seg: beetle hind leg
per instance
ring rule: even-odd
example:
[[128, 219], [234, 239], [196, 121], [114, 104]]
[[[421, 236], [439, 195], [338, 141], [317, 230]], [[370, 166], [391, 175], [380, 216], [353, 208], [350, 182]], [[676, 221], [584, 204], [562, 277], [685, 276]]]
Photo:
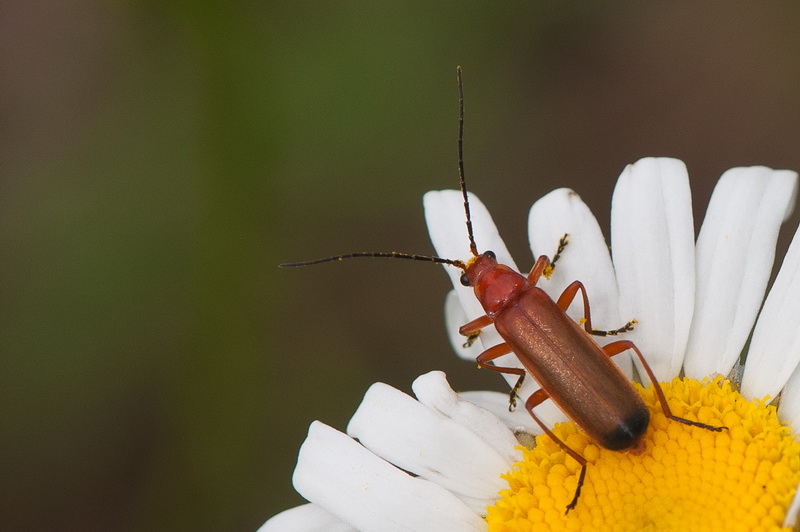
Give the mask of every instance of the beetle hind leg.
[[729, 428], [724, 426], [714, 426], [691, 420], [674, 415], [671, 411], [660, 385], [656, 379], [655, 375], [639, 349], [633, 342], [626, 340], [620, 340], [603, 346], [602, 350], [610, 357], [630, 349], [634, 351], [642, 364], [646, 372], [656, 394], [663, 411], [666, 417], [673, 420], [689, 426], [694, 426], [708, 430], [718, 432]]
[[534, 408], [550, 397], [543, 389], [539, 389], [528, 398], [525, 404], [526, 408], [534, 420], [547, 435], [556, 443], [569, 455], [581, 465], [581, 469], [573, 498], [566, 508], [565, 515], [576, 506], [584, 483], [587, 470], [587, 460], [581, 455], [570, 447], [553, 433], [533, 411]]

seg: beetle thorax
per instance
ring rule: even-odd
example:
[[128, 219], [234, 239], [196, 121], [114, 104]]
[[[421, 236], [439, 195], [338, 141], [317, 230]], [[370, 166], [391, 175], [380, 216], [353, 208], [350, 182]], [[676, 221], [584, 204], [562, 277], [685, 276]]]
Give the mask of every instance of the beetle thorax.
[[470, 285], [474, 288], [475, 294], [488, 316], [494, 317], [504, 308], [516, 300], [529, 283], [526, 277], [507, 266], [500, 264], [491, 256], [484, 254], [473, 259], [468, 265], [465, 273]]

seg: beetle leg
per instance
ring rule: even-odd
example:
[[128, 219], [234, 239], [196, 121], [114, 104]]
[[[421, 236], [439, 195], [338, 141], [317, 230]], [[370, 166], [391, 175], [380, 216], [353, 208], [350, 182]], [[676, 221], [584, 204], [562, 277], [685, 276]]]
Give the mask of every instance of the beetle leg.
[[476, 341], [480, 334], [480, 330], [492, 324], [493, 320], [488, 316], [484, 315], [469, 322], [460, 327], [459, 332], [462, 336], [467, 336], [467, 340], [463, 345], [464, 348], [468, 348]]
[[581, 470], [574, 496], [571, 502], [567, 505], [565, 515], [576, 506], [585, 478], [587, 467], [587, 462], [585, 458], [569, 447], [548, 428], [536, 415], [532, 409], [550, 397], [543, 389], [539, 389], [528, 398], [525, 404], [526, 408], [534, 420], [551, 439], [556, 443], [568, 454], [581, 465]]
[[518, 379], [509, 394], [509, 411], [513, 411], [516, 407], [516, 399], [518, 396], [518, 392], [522, 385], [526, 373], [523, 369], [510, 367], [497, 366], [493, 364], [488, 364], [490, 361], [512, 352], [511, 347], [506, 343], [502, 343], [486, 349], [476, 359], [479, 369], [487, 369], [501, 373], [517, 375]]
[[479, 331], [472, 334], [468, 335], [466, 341], [462, 344], [462, 348], [466, 349], [472, 346], [476, 340], [477, 340], [480, 335], [480, 331]]
[[546, 267], [543, 273], [547, 280], [551, 276], [555, 268], [556, 262], [560, 259], [561, 255], [568, 243], [569, 234], [567, 232], [560, 238], [556, 253], [553, 256], [548, 267]]
[[621, 340], [605, 345], [601, 349], [610, 357], [625, 351], [631, 349], [636, 353], [653, 385], [654, 390], [662, 407], [663, 412], [667, 418], [674, 420], [687, 425], [695, 426], [709, 430], [719, 432], [729, 427], [723, 427], [713, 426], [693, 421], [673, 415], [669, 407], [660, 385], [657, 380], [649, 365], [638, 348], [633, 342], [626, 340]]
[[540, 255], [528, 275], [528, 279], [531, 284], [535, 285], [543, 274], [546, 279], [549, 279], [555, 268], [555, 264], [559, 259], [568, 242], [568, 238], [569, 234], [565, 234], [559, 241], [559, 244], [556, 252], [553, 256], [552, 260], [546, 255]]
[[569, 285], [562, 293], [557, 302], [558, 307], [566, 312], [576, 296], [579, 289], [582, 295], [584, 306], [584, 317], [582, 322], [587, 333], [597, 336], [615, 336], [627, 332], [632, 331], [637, 321], [635, 319], [628, 322], [622, 327], [618, 329], [606, 331], [592, 328], [591, 322], [590, 307], [587, 293], [585, 287], [582, 282], [576, 280]]
[[632, 331], [638, 322], [636, 319], [633, 319], [620, 328], [615, 330], [603, 331], [605, 330], [591, 329], [590, 334], [598, 336], [616, 336], [623, 333]]
[[539, 278], [544, 274], [546, 278], [549, 274], [545, 274], [545, 273], [550, 267], [550, 259], [545, 255], [539, 256], [527, 277], [532, 286], [537, 284]]

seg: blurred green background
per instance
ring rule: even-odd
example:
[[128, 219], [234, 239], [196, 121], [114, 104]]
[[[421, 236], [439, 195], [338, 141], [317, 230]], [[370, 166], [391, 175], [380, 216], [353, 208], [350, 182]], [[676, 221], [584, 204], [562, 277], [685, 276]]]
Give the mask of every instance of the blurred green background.
[[465, 151], [470, 188], [488, 205], [520, 266], [531, 265], [525, 234], [527, 209], [536, 198], [559, 185], [576, 189], [607, 229], [611, 190], [624, 165], [649, 154], [681, 157], [689, 165], [698, 224], [717, 177], [730, 166], [759, 164], [800, 170], [800, 7], [795, 2], [703, 4], [682, 3], [504, 2], [501, 9], [479, 2], [129, 2], [9, 0], [0, 9], [0, 477], [0, 511], [4, 529], [251, 530], [280, 510], [302, 502], [291, 487], [291, 470], [309, 423], [317, 418], [342, 430], [370, 382], [383, 381], [408, 391], [415, 376], [433, 369], [445, 369], [456, 389], [503, 388], [501, 380], [455, 358], [444, 335], [442, 308], [448, 285], [439, 267], [363, 260], [286, 272], [275, 265], [349, 251], [390, 250], [431, 253], [419, 201], [425, 190], [456, 187], [456, 64], [464, 66], [467, 113]]

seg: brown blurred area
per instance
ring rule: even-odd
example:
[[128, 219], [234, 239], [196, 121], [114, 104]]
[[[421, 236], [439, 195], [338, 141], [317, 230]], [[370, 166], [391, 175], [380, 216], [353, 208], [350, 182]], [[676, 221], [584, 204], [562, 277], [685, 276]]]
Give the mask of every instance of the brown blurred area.
[[[309, 423], [316, 418], [342, 430], [369, 384], [381, 380], [408, 392], [415, 376], [434, 369], [446, 370], [455, 389], [504, 389], [500, 380], [456, 359], [444, 334], [442, 309], [448, 281], [438, 267], [394, 261], [354, 261], [285, 272], [276, 264], [362, 250], [430, 253], [420, 200], [426, 190], [457, 187], [455, 65], [464, 67], [466, 102], [465, 158], [470, 188], [485, 201], [521, 267], [532, 263], [526, 240], [527, 208], [552, 188], [571, 187], [581, 195], [607, 230], [613, 184], [624, 166], [644, 156], [674, 156], [686, 161], [691, 177], [697, 229], [717, 177], [728, 167], [755, 164], [800, 170], [800, 40], [796, 39], [800, 7], [793, 2], [700, 4], [506, 2], [500, 9], [479, 3], [369, 3], [243, 2], [223, 4], [176, 2], [10, 1], [0, 9], [0, 474], [2, 528], [17, 530], [252, 530], [276, 512], [302, 502], [291, 487], [291, 470]], [[798, 224], [796, 214], [784, 230], [783, 250]]]

